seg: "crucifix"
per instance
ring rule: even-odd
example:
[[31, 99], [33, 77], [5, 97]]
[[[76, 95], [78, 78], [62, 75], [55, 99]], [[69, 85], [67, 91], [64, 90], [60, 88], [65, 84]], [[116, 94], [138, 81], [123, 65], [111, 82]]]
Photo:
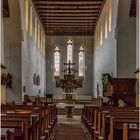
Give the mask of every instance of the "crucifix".
[[78, 71], [76, 70], [71, 66], [75, 65], [75, 63], [71, 63], [70, 60], [68, 63], [64, 63], [65, 67], [66, 65], [66, 69], [65, 69], [61, 72], [64, 72], [64, 78], [62, 79], [57, 79], [56, 82], [57, 87], [61, 87], [65, 93], [73, 93], [75, 89], [80, 88], [81, 88], [83, 83], [83, 79], [78, 78], [77, 80], [75, 77], [75, 73]]
[[73, 65], [75, 65], [75, 63], [71, 63], [69, 59], [69, 61], [70, 62], [66, 63], [63, 64], [69, 66], [64, 70], [62, 71], [64, 72], [68, 72], [68, 75], [71, 75], [72, 70], [73, 72], [77, 72], [72, 68], [70, 67]]

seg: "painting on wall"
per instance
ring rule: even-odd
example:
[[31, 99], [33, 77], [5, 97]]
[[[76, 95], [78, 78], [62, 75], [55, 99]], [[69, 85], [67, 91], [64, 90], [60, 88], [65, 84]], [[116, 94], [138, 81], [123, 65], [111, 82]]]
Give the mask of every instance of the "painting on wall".
[[40, 76], [38, 74], [37, 79], [37, 86], [40, 86]]
[[12, 81], [13, 75], [9, 73], [7, 75], [7, 79], [6, 88], [12, 88]]
[[12, 83], [13, 75], [9, 73], [8, 74], [2, 73], [1, 76], [1, 85], [5, 85], [7, 89], [8, 88], [12, 88]]
[[35, 86], [37, 82], [36, 81], [36, 74], [34, 72], [33, 79], [33, 83]]
[[34, 73], [33, 78], [33, 84], [37, 86], [40, 86], [40, 76]]

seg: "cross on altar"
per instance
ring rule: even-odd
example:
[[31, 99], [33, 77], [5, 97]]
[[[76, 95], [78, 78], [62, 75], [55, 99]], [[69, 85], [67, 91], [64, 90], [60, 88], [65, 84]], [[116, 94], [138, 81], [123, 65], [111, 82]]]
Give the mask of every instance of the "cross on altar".
[[64, 63], [64, 65], [68, 65], [70, 68], [71, 65], [75, 65], [75, 63], [71, 63], [70, 59], [68, 63]]
[[73, 65], [75, 65], [75, 63], [71, 63], [70, 61], [67, 63], [65, 63], [63, 64], [68, 66], [64, 71], [64, 72], [68, 71], [69, 76], [71, 73], [71, 71], [76, 72], [73, 68], [70, 67]]
[[74, 90], [78, 88], [81, 88], [83, 84], [83, 79], [78, 78], [77, 80], [75, 77], [75, 73], [78, 71], [76, 70], [72, 67], [70, 66], [75, 65], [75, 63], [71, 63], [70, 61], [67, 63], [65, 63], [63, 64], [67, 66], [66, 69], [63, 70], [64, 74], [64, 79], [56, 79], [56, 85], [57, 87], [61, 87], [65, 93], [74, 93]]

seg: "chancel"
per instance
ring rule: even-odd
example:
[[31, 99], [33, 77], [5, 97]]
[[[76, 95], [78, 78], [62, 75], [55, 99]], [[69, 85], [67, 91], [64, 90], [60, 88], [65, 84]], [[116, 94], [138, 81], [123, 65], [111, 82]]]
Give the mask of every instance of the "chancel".
[[72, 96], [76, 94], [76, 89], [78, 88], [82, 88], [83, 84], [83, 77], [81, 77], [78, 79], [75, 78], [75, 72], [76, 74], [77, 70], [75, 70], [73, 66], [75, 65], [75, 63], [71, 63], [69, 60], [69, 63], [64, 63], [64, 64], [66, 67], [67, 68], [61, 71], [64, 72], [64, 79], [59, 79], [59, 77], [55, 77], [56, 83], [56, 87], [59, 87], [63, 89], [63, 93], [66, 97], [67, 99], [67, 97], [72, 98]]
[[0, 0], [0, 32], [1, 76], [1, 89], [0, 91], [1, 97], [0, 101], [1, 105], [1, 123], [0, 127], [2, 140], [92, 140], [139, 140], [139, 109], [140, 105], [139, 101], [140, 95], [140, 49], [139, 44], [140, 32], [140, 0]]

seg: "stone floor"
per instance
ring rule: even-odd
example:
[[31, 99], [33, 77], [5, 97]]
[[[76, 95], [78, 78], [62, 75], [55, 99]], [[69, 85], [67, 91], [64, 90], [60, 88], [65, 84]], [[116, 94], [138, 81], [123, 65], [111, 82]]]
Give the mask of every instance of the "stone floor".
[[90, 140], [90, 139], [86, 133], [85, 132], [81, 124], [80, 120], [80, 116], [78, 115], [73, 116], [72, 118], [68, 118], [64, 115], [59, 115], [58, 118], [58, 122], [55, 135], [54, 138], [54, 140]]

